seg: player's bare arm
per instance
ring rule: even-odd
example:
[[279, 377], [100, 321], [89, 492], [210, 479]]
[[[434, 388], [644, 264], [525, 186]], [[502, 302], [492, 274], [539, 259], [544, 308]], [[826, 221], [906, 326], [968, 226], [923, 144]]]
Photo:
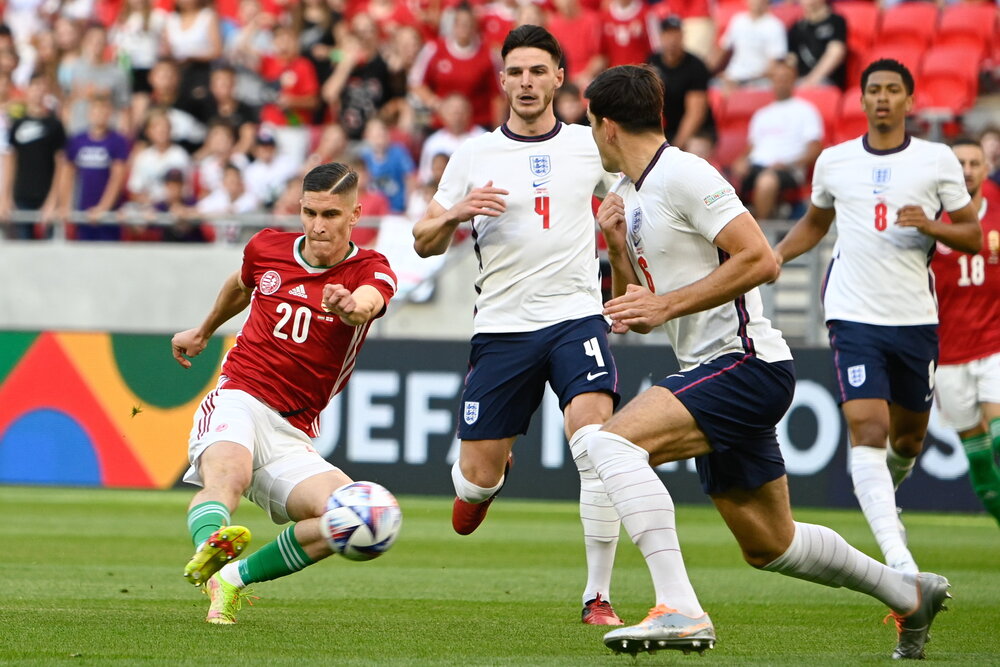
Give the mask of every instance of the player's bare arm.
[[419, 256], [426, 257], [443, 254], [448, 249], [458, 225], [480, 215], [496, 217], [506, 210], [505, 196], [509, 194], [507, 190], [494, 187], [492, 179], [481, 187], [474, 188], [459, 202], [447, 210], [437, 202], [432, 200], [424, 216], [413, 228], [414, 248]]
[[322, 307], [328, 312], [335, 314], [346, 324], [350, 326], [359, 326], [368, 322], [381, 312], [385, 304], [382, 294], [375, 288], [370, 285], [362, 285], [352, 292], [341, 284], [326, 284], [323, 289]]
[[789, 231], [785, 238], [774, 247], [773, 253], [778, 265], [779, 274], [782, 265], [815, 247], [825, 236], [828, 232], [835, 216], [835, 209], [818, 208], [811, 203], [806, 213]]
[[243, 284], [239, 272], [234, 272], [224, 283], [209, 314], [200, 326], [175, 334], [172, 339], [171, 344], [173, 357], [184, 369], [192, 366], [190, 359], [201, 353], [218, 327], [246, 308], [250, 302], [251, 290]]
[[596, 219], [608, 246], [608, 256], [612, 271], [612, 294], [614, 298], [625, 294], [627, 286], [631, 284], [638, 284], [639, 280], [629, 259], [627, 248], [626, 231], [626, 223], [624, 213], [624, 202], [618, 194], [609, 193], [603, 200], [597, 212]]
[[630, 285], [624, 295], [611, 300], [606, 304], [604, 312], [613, 322], [626, 326], [629, 330], [645, 333], [669, 320], [709, 309], [731, 301], [755, 287], [774, 279], [778, 272], [777, 262], [767, 241], [753, 217], [745, 211], [730, 221], [716, 237], [713, 243], [729, 255], [728, 259], [703, 278], [679, 289], [660, 295], [653, 294], [645, 287]]
[[896, 224], [900, 226], [913, 227], [949, 247], [962, 252], [973, 254], [980, 252], [982, 241], [982, 233], [979, 220], [972, 202], [954, 212], [949, 212], [951, 225], [939, 219], [930, 220], [920, 206], [910, 205], [901, 207], [898, 212]]

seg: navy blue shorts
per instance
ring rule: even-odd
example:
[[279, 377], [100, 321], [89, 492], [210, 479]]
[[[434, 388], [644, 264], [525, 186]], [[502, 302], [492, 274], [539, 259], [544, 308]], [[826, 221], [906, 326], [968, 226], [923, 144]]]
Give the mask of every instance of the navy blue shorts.
[[564, 322], [534, 332], [476, 334], [472, 339], [470, 370], [466, 377], [457, 436], [463, 440], [501, 439], [526, 433], [532, 416], [542, 400], [546, 382], [550, 383], [563, 409], [577, 395], [589, 392], [602, 392], [611, 395], [615, 404], [619, 402], [617, 369], [608, 344], [609, 325], [600, 315]]
[[795, 369], [792, 361], [767, 363], [752, 355], [728, 354], [684, 372], [674, 373], [656, 384], [672, 392], [690, 413], [706, 436], [713, 451], [695, 459], [703, 490], [709, 494], [722, 493], [735, 488], [751, 490], [785, 475], [785, 467], [776, 436], [776, 425], [784, 415], [792, 401], [795, 384]]
[[916, 412], [930, 411], [933, 400], [933, 380], [938, 358], [937, 325], [895, 326], [884, 326], [837, 320], [827, 322], [837, 381], [837, 391], [840, 404], [853, 399], [882, 399]]

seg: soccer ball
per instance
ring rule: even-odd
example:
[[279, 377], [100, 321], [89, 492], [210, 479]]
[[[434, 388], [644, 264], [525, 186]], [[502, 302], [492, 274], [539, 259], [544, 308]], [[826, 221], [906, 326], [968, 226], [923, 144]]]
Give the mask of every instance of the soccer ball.
[[361, 561], [371, 560], [381, 555], [390, 548], [400, 531], [402, 514], [396, 498], [384, 487], [374, 482], [358, 481], [338, 488], [329, 498], [321, 521], [328, 543], [334, 552], [350, 560]]

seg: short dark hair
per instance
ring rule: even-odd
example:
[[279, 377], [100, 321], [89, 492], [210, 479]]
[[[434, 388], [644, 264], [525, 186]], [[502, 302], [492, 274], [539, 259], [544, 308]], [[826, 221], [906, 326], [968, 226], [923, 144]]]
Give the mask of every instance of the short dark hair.
[[501, 56], [503, 60], [515, 48], [536, 48], [548, 52], [556, 63], [561, 65], [563, 58], [563, 52], [556, 38], [544, 28], [536, 25], [525, 24], [510, 31], [504, 41], [501, 50]]
[[913, 95], [915, 88], [913, 75], [907, 67], [899, 61], [888, 58], [884, 58], [871, 62], [862, 73], [860, 82], [862, 95], [866, 88], [868, 79], [871, 74], [878, 71], [886, 71], [895, 72], [901, 75], [903, 83], [908, 95]]
[[973, 146], [979, 148], [985, 155], [985, 150], [982, 145], [981, 142], [969, 136], [958, 136], [950, 142], [950, 146], [953, 148], [960, 146]]
[[358, 183], [358, 175], [354, 169], [344, 163], [332, 162], [316, 166], [306, 174], [303, 180], [303, 192], [324, 192], [337, 195], [346, 193], [357, 189]]
[[589, 107], [592, 114], [599, 118], [608, 118], [620, 124], [626, 131], [635, 133], [650, 130], [662, 132], [663, 128], [662, 118], [664, 94], [664, 85], [658, 74], [649, 65], [624, 65], [611, 68], [598, 75], [588, 86], [584, 94], [590, 101]]

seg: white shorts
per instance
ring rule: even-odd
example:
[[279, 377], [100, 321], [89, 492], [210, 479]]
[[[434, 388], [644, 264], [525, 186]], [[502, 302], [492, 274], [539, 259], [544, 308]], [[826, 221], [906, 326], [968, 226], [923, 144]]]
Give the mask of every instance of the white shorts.
[[198, 486], [203, 486], [199, 470], [200, 455], [210, 446], [220, 441], [233, 442], [247, 448], [253, 456], [253, 470], [251, 484], [244, 494], [249, 500], [265, 510], [275, 523], [281, 524], [290, 521], [286, 511], [287, 500], [293, 488], [309, 477], [338, 469], [317, 453], [309, 437], [282, 417], [277, 412], [243, 391], [221, 389], [208, 393], [195, 414], [193, 427], [189, 439], [189, 461], [191, 465], [182, 480]]
[[1000, 403], [1000, 353], [962, 364], [938, 366], [935, 377], [935, 396], [941, 424], [956, 431], [967, 431], [979, 425], [983, 417], [980, 405], [984, 403]]

